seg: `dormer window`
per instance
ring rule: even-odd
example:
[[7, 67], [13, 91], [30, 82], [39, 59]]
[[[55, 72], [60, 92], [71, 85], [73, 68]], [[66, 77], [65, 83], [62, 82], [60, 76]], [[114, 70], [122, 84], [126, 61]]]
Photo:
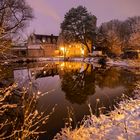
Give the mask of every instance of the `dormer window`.
[[46, 41], [46, 39], [44, 38], [42, 38], [42, 42], [45, 43]]
[[49, 43], [51, 43], [51, 38], [48, 38], [47, 41]]
[[54, 45], [56, 43], [56, 39], [54, 37], [53, 42]]

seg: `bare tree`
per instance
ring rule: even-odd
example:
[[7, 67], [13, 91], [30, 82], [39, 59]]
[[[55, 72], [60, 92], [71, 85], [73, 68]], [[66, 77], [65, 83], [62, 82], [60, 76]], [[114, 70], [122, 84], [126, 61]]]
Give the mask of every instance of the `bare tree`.
[[111, 20], [111, 21], [104, 23], [99, 27], [97, 36], [96, 37], [96, 44], [97, 46], [101, 46], [105, 52], [106, 53], [111, 56], [119, 56], [121, 53], [122, 49], [122, 45], [123, 41], [121, 29], [122, 29], [122, 22], [118, 20]]
[[[44, 94], [39, 92], [35, 93], [34, 92], [29, 94], [25, 88], [24, 88], [21, 90], [18, 89], [16, 84], [14, 84], [6, 88], [0, 88], [0, 134], [0, 139], [3, 140], [9, 139], [12, 140], [17, 140], [34, 139], [38, 139], [39, 135], [43, 133], [46, 133], [46, 131], [41, 130], [41, 126], [43, 125], [45, 126], [50, 116], [54, 111], [55, 107], [52, 110], [48, 115], [46, 111], [40, 111], [37, 109], [37, 105], [39, 98], [47, 94]], [[30, 88], [31, 88], [32, 91], [32, 85]]]
[[11, 41], [12, 37], [18, 34], [17, 33], [25, 28], [29, 20], [31, 20], [33, 17], [33, 13], [32, 8], [24, 1], [26, 0], [0, 0], [0, 47], [2, 48], [6, 46], [6, 41]]
[[128, 48], [137, 49], [139, 49], [140, 47], [140, 16], [134, 16], [129, 18], [124, 21], [114, 20], [112, 20], [108, 22], [104, 23], [99, 27], [97, 36], [96, 37], [96, 44], [97, 46], [101, 46], [104, 51], [114, 54], [119, 56], [122, 52], [123, 51]]
[[140, 16], [136, 16], [129, 18], [126, 20], [125, 20], [123, 24], [124, 24], [124, 30], [125, 28], [124, 33], [126, 47], [125, 45], [126, 49], [127, 47], [135, 49], [136, 48], [140, 48]]

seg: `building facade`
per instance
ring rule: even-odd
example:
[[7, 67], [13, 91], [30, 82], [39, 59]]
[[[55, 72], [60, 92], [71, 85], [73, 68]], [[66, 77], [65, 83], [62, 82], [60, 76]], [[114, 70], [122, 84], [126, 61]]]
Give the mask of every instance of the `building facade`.
[[57, 45], [58, 36], [50, 35], [46, 35], [32, 34], [28, 39], [27, 51], [28, 57], [50, 57], [57, 56], [59, 55], [59, 51]]
[[[80, 43], [72, 43], [68, 44], [60, 44], [59, 47], [60, 56], [65, 57], [85, 57], [89, 56], [89, 53], [86, 46]], [[89, 45], [90, 51], [92, 46], [93, 45]]]

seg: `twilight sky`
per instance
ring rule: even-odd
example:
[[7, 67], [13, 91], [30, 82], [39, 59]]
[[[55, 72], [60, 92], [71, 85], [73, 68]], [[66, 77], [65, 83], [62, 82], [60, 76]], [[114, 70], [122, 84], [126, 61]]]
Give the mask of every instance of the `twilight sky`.
[[27, 34], [28, 34], [34, 31], [35, 33], [44, 34], [51, 34], [58, 35], [60, 30], [60, 23], [63, 21], [65, 13], [71, 8], [74, 7], [81, 5], [85, 6], [88, 10], [90, 12], [96, 16], [97, 18], [97, 24], [99, 25], [103, 22], [110, 21], [108, 20], [114, 19], [118, 19], [123, 20], [129, 17], [137, 15], [140, 15], [140, 0], [26, 0], [29, 4], [34, 10], [35, 19], [31, 22], [29, 28], [28, 26]]

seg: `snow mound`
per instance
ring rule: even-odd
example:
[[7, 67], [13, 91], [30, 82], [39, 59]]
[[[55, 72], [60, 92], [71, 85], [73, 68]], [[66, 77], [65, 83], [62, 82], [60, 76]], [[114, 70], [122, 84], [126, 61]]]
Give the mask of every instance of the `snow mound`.
[[140, 140], [140, 81], [137, 85], [136, 89], [134, 92], [136, 95], [136, 99], [131, 99], [120, 102], [119, 107], [112, 111], [107, 115], [100, 115], [100, 117], [96, 117], [95, 115], [88, 116], [88, 119], [84, 121], [84, 125], [83, 123], [80, 127], [73, 130], [69, 127], [63, 128], [61, 132], [57, 134], [54, 138], [54, 140]]

